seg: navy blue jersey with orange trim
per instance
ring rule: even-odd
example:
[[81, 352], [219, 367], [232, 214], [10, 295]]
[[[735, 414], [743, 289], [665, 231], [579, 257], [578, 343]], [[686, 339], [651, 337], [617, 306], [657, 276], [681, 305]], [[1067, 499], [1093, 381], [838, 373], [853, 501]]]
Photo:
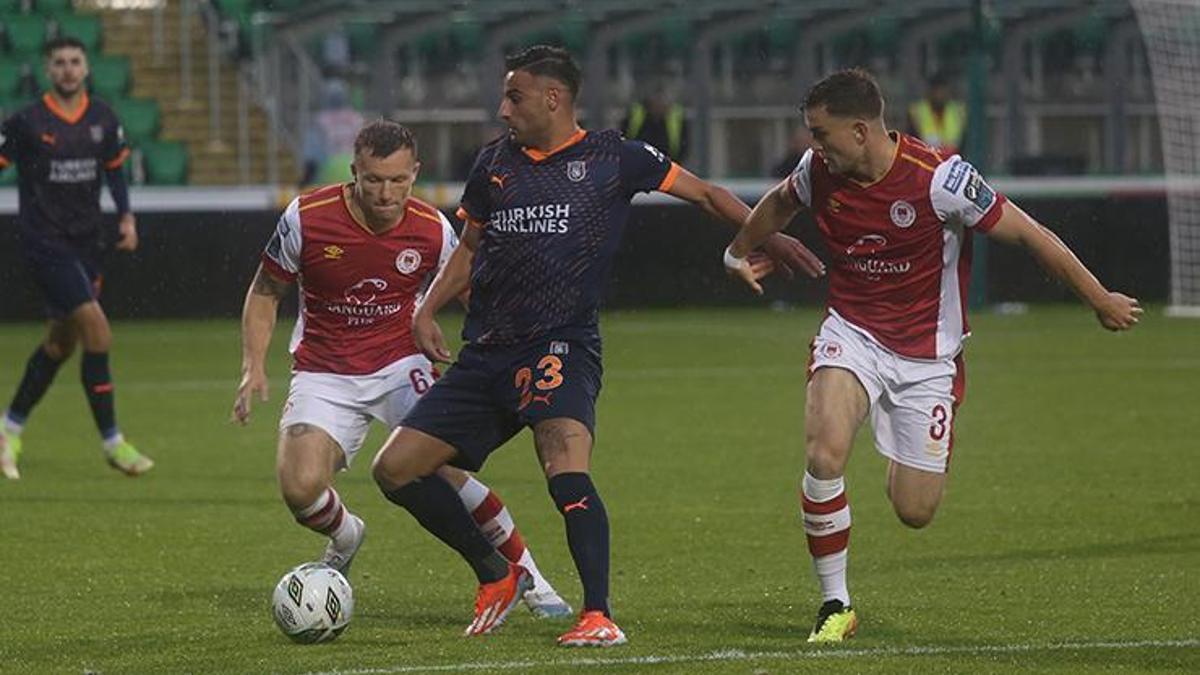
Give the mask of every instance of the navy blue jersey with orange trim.
[[119, 121], [109, 106], [84, 94], [80, 105], [73, 115], [67, 115], [47, 93], [38, 101], [10, 116], [0, 127], [0, 168], [16, 163], [19, 188], [19, 220], [23, 237], [76, 240], [99, 235], [101, 221], [100, 192], [105, 170], [119, 168], [129, 153]]
[[466, 183], [459, 214], [471, 226], [482, 228], [482, 240], [473, 258], [469, 309], [463, 333], [464, 340], [479, 344], [516, 344], [548, 335], [564, 339], [598, 339], [598, 309], [635, 193], [669, 189], [680, 170], [663, 153], [641, 141], [625, 141], [617, 131], [580, 132], [550, 154], [522, 148], [506, 138], [493, 141], [481, 150]]

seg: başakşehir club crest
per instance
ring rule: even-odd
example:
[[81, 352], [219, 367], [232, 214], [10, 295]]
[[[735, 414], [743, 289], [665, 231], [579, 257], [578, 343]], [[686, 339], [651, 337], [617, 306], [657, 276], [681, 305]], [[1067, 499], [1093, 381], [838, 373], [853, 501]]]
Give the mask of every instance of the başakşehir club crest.
[[399, 253], [396, 259], [396, 267], [399, 272], [403, 274], [410, 274], [416, 271], [420, 266], [422, 258], [418, 250], [412, 249], [405, 249]]
[[573, 182], [579, 182], [585, 179], [587, 174], [586, 163], [582, 160], [572, 160], [567, 163], [567, 174], [569, 179]]
[[890, 210], [890, 216], [893, 223], [900, 228], [906, 228], [910, 226], [915, 222], [916, 216], [915, 208], [908, 202], [903, 200], [898, 200], [892, 203]]

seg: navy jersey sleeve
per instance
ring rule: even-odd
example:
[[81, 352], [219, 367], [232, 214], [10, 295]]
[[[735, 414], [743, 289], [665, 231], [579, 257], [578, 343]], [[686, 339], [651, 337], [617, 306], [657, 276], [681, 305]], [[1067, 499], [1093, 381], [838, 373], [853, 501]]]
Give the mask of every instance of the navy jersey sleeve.
[[121, 167], [130, 154], [130, 150], [126, 141], [122, 125], [114, 112], [110, 112], [105, 116], [104, 131], [104, 139], [102, 147], [102, 159], [105, 169], [112, 170]]
[[494, 177], [501, 184], [506, 177], [492, 175], [490, 167], [495, 146], [489, 145], [483, 148], [478, 155], [466, 181], [463, 194], [456, 215], [465, 222], [477, 224], [485, 223], [489, 220], [492, 209], [492, 203], [489, 186]]
[[628, 193], [658, 191], [668, 192], [682, 168], [671, 160], [666, 155], [650, 144], [637, 140], [624, 140], [620, 152], [620, 182]]
[[19, 133], [19, 119], [15, 114], [4, 120], [0, 127], [0, 170], [17, 161], [18, 157]]

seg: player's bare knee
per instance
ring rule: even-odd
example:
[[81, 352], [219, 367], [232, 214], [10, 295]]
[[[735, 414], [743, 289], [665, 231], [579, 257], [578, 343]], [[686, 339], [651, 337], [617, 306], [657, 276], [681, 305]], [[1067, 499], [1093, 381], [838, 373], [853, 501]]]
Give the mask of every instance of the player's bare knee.
[[55, 361], [61, 362], [67, 360], [73, 353], [75, 349], [75, 340], [70, 340], [58, 338], [49, 338], [43, 344], [43, 349], [48, 356]]
[[286, 470], [281, 468], [278, 475], [281, 494], [284, 500], [292, 510], [300, 510], [314, 503], [329, 486], [329, 482], [323, 472], [315, 468], [301, 467], [292, 467]]
[[375, 456], [372, 463], [372, 477], [381, 489], [387, 491], [393, 490], [403, 486], [423, 475], [416, 459], [408, 449], [393, 442], [394, 436]]
[[913, 504], [893, 502], [895, 512], [899, 520], [905, 525], [913, 529], [920, 529], [925, 527], [930, 524], [936, 514], [937, 506], [929, 504]]
[[541, 422], [534, 426], [534, 439], [539, 458], [546, 476], [550, 477], [567, 472], [587, 472], [589, 468], [592, 437], [587, 428], [580, 422], [568, 419], [553, 419]]
[[112, 337], [111, 330], [107, 322], [90, 322], [81, 332], [81, 340], [86, 351], [96, 353], [109, 351], [111, 347]]
[[848, 451], [838, 447], [834, 444], [823, 442], [817, 439], [810, 439], [806, 447], [806, 466], [808, 471], [818, 478], [832, 478], [842, 475], [844, 471]]

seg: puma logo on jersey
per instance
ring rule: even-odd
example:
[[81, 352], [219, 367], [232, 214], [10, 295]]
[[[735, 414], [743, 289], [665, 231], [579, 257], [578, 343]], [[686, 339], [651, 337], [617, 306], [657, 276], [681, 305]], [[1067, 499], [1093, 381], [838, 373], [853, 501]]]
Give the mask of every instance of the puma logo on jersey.
[[341, 258], [345, 252], [342, 248], [336, 245], [329, 245], [323, 248], [324, 258], [328, 260], [337, 260]]
[[44, 133], [39, 137], [43, 142], [49, 145], [54, 145], [56, 141], [56, 136], [52, 133]]
[[506, 177], [498, 175], [491, 175], [489, 181], [498, 185], [500, 189], [503, 189]]

